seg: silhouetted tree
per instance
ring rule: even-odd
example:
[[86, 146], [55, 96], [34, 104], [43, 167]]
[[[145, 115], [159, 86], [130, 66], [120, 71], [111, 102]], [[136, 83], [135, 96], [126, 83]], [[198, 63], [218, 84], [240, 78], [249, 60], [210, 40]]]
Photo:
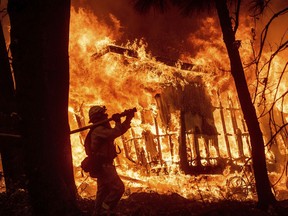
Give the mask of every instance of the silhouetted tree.
[[16, 99], [18, 112], [22, 120], [20, 125], [22, 138], [25, 148], [25, 158], [24, 162], [28, 180], [28, 190], [35, 215], [58, 215], [65, 216], [77, 214], [76, 200], [76, 188], [73, 173], [72, 157], [70, 141], [70, 130], [68, 122], [69, 67], [68, 47], [69, 37], [70, 7], [70, 0], [52, 0], [48, 1], [28, 0], [8, 0], [8, 13], [10, 18], [11, 28], [11, 41], [12, 63], [16, 84]]
[[[232, 24], [230, 11], [227, 5], [228, 1], [226, 0], [170, 0], [152, 0], [148, 1], [142, 0], [135, 0], [134, 7], [139, 11], [146, 12], [153, 6], [164, 12], [167, 7], [174, 4], [181, 9], [184, 15], [189, 15], [196, 10], [199, 10], [211, 8], [215, 8], [217, 12], [224, 40], [230, 61], [231, 73], [234, 79], [240, 103], [250, 136], [252, 149], [252, 157], [255, 180], [256, 180], [256, 186], [259, 208], [267, 209], [269, 205], [274, 204], [276, 200], [271, 190], [270, 183], [268, 176], [266, 164], [265, 152], [263, 136], [259, 124], [255, 108], [252, 102], [247, 84], [241, 59], [238, 48], [239, 47], [235, 37], [239, 22], [239, 12], [242, 1], [235, 1], [236, 9], [235, 14], [234, 25]], [[261, 13], [263, 9], [265, 1], [254, 0], [253, 2], [260, 10]]]
[[2, 24], [0, 22], [0, 150], [1, 156], [5, 182], [6, 192], [10, 194], [19, 189], [25, 188], [25, 178], [23, 163], [22, 161], [23, 157], [23, 146], [18, 134], [17, 128], [19, 120], [17, 115], [15, 113], [15, 95], [14, 86], [8, 55]]

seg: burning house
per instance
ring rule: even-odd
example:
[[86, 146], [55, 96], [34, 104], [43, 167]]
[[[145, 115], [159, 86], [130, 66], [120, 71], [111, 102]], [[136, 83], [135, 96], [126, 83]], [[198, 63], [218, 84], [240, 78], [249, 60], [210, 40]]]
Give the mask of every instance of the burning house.
[[[210, 15], [204, 18], [193, 17], [194, 20], [180, 19], [173, 10], [167, 17], [158, 16], [141, 19], [120, 3], [112, 0], [98, 1], [97, 7], [93, 8], [95, 1], [73, 1], [70, 9], [70, 2], [66, 2], [65, 28], [61, 24], [55, 29], [53, 23], [58, 23], [62, 5], [57, 9], [58, 15], [53, 14], [53, 22], [47, 22], [51, 16], [49, 9], [51, 4], [46, 4], [45, 15], [39, 22], [32, 22], [32, 31], [28, 35], [22, 25], [17, 25], [24, 39], [24, 51], [29, 51], [25, 57], [23, 63], [16, 58], [11, 59], [19, 71], [20, 92], [19, 109], [23, 115], [23, 124], [19, 134], [6, 131], [7, 122], [14, 119], [0, 114], [0, 128], [1, 136], [20, 140], [23, 151], [19, 155], [25, 155], [22, 166], [28, 167], [22, 182], [28, 183], [28, 190], [35, 212], [70, 212], [75, 207], [76, 195], [86, 198], [95, 198], [97, 181], [81, 168], [81, 163], [86, 156], [84, 141], [90, 127], [87, 116], [91, 106], [106, 105], [110, 117], [127, 109], [136, 111], [129, 130], [115, 140], [118, 155], [115, 160], [116, 169], [125, 184], [124, 198], [128, 197], [132, 199], [135, 194], [178, 195], [171, 196], [172, 204], [178, 196], [182, 202], [180, 208], [187, 203], [185, 198], [201, 203], [215, 203], [221, 200], [254, 201], [258, 198], [263, 199], [263, 209], [276, 200], [283, 200], [288, 198], [287, 127], [288, 116], [287, 95], [287, 41], [274, 54], [255, 45], [256, 31], [241, 12], [241, 19], [245, 20], [238, 23], [238, 12], [232, 25], [235, 35], [230, 34], [232, 43], [227, 45], [226, 32], [221, 21], [226, 48], [223, 43], [219, 23]], [[68, 40], [64, 43], [59, 39], [63, 29], [67, 37], [69, 29], [69, 59], [67, 50]], [[3, 175], [0, 168], [0, 190], [5, 187], [1, 182], [4, 176], [7, 192], [9, 175]], [[29, 25], [34, 16], [25, 16], [32, 13], [21, 13]], [[13, 41], [21, 52], [22, 41], [12, 37]], [[87, 11], [76, 4], [89, 4]], [[257, 183], [257, 195], [253, 170], [254, 166]], [[68, 123], [67, 118], [68, 86], [69, 88]], [[45, 42], [52, 36], [53, 45]], [[237, 64], [239, 70], [234, 70], [234, 58]], [[228, 13], [224, 16], [229, 23], [230, 18]], [[36, 12], [38, 4], [31, 4]], [[79, 194], [75, 194], [74, 180]], [[48, 23], [49, 29], [39, 23]], [[83, 199], [85, 204], [94, 200]], [[30, 7], [23, 7], [24, 11], [30, 11]], [[111, 10], [106, 9], [107, 5], [113, 6]], [[258, 58], [256, 48], [261, 50]], [[129, 207], [133, 205], [127, 198]], [[241, 102], [241, 107], [238, 101], [238, 94]], [[58, 203], [64, 203], [64, 209]], [[56, 29], [61, 31], [54, 35]], [[13, 155], [12, 151], [5, 155]], [[142, 196], [143, 200], [150, 196]], [[7, 163], [3, 155], [3, 161]], [[245, 115], [245, 120], [241, 108]]]
[[[121, 151], [115, 162], [122, 178], [126, 182], [128, 194], [134, 191], [148, 191], [152, 190], [162, 193], [176, 192], [186, 197], [204, 199], [210, 199], [228, 197], [232, 196], [238, 199], [255, 198], [255, 190], [251, 164], [251, 149], [249, 136], [244, 118], [237, 99], [237, 94], [230, 73], [224, 69], [223, 62], [229, 62], [221, 52], [225, 52], [220, 40], [215, 43], [218, 49], [214, 49], [190, 35], [188, 40], [198, 41], [199, 45], [206, 48], [192, 59], [184, 52], [179, 54], [182, 60], [172, 58], [168, 55], [155, 56], [147, 51], [147, 43], [141, 39], [128, 42], [120, 46], [115, 45], [116, 41], [121, 41], [121, 25], [117, 19], [111, 15], [113, 29], [103, 22], [92, 13], [81, 9], [76, 10], [72, 8], [70, 46], [70, 68], [71, 74], [70, 87], [70, 121], [71, 129], [81, 128], [87, 125], [87, 111], [92, 104], [105, 105], [108, 109], [110, 115], [134, 107], [138, 108], [135, 118], [132, 122], [132, 128], [116, 141]], [[71, 134], [75, 176], [79, 192], [83, 196], [93, 196], [95, 192], [92, 186], [96, 183], [81, 171], [80, 163], [85, 156], [83, 145], [83, 141], [87, 131]], [[277, 179], [275, 160], [276, 154], [285, 155], [282, 147], [286, 145], [281, 141], [279, 150], [267, 149], [266, 153], [271, 179]], [[206, 19], [209, 33], [216, 34], [214, 20]], [[277, 185], [281, 188], [285, 187], [285, 178]], [[216, 38], [220, 36], [212, 35]]]
[[[136, 106], [138, 111], [131, 129], [118, 140], [117, 144], [122, 151], [116, 161], [123, 178], [130, 182], [140, 183], [145, 178], [174, 175], [181, 173], [195, 176], [212, 175], [223, 175], [229, 166], [229, 174], [241, 171], [245, 166], [251, 176], [250, 150], [249, 135], [246, 130], [246, 126], [236, 100], [235, 102], [228, 94], [220, 95], [219, 90], [213, 88], [212, 92], [208, 90], [210, 83], [205, 83], [205, 78], [209, 73], [201, 67], [191, 64], [174, 61], [163, 57], [152, 60], [141, 62], [141, 58], [135, 50], [109, 44], [99, 52], [92, 55], [90, 61], [94, 63], [103, 61], [106, 57], [111, 58], [127, 70], [132, 64], [134, 70], [145, 70], [154, 72], [152, 81], [146, 86], [140, 84], [126, 83], [120, 88], [127, 88], [124, 99], [125, 103], [135, 99], [137, 103], [133, 102], [125, 107]], [[86, 114], [90, 105], [84, 102], [76, 107], [71, 107], [71, 123], [76, 128], [80, 128], [86, 125]], [[224, 185], [228, 184], [231, 190], [237, 189], [241, 196], [255, 190], [248, 191], [248, 186], [243, 179], [233, 175], [228, 181], [224, 181]], [[110, 105], [109, 109], [113, 109], [118, 104], [104, 98], [97, 98], [97, 94], [92, 96], [101, 104]], [[147, 95], [141, 103], [133, 94], [129, 95], [131, 88], [139, 90]], [[76, 144], [82, 143], [79, 154], [84, 154], [83, 147], [83, 142], [86, 132], [82, 131]], [[84, 195], [89, 183], [82, 182], [79, 186]], [[117, 90], [113, 90], [116, 97], [124, 92]], [[80, 172], [79, 163], [76, 167], [76, 174]], [[138, 167], [132, 173], [128, 174], [133, 167]], [[163, 82], [159, 82], [156, 78], [161, 80], [164, 76]], [[74, 160], [79, 162], [81, 157]]]
[[[246, 124], [239, 106], [236, 93], [230, 73], [225, 71], [221, 65], [222, 62], [228, 62], [227, 57], [220, 54], [223, 47], [217, 43], [216, 48], [201, 50], [206, 54], [204, 62], [203, 56], [191, 59], [185, 52], [179, 55], [183, 60], [175, 59], [162, 55], [156, 57], [147, 51], [147, 44], [142, 40], [136, 40], [120, 46], [114, 45], [121, 35], [119, 22], [111, 15], [111, 19], [114, 25], [114, 31], [91, 13], [78, 8], [77, 12], [72, 7], [70, 45], [70, 69], [71, 73], [70, 86], [70, 123], [71, 129], [81, 128], [87, 125], [87, 113], [90, 106], [97, 104], [107, 106], [110, 115], [134, 107], [138, 110], [132, 124], [132, 128], [120, 138], [115, 141], [121, 150], [116, 160], [117, 168], [127, 186], [126, 194], [136, 191], [156, 191], [160, 193], [176, 192], [186, 197], [198, 199], [210, 199], [234, 196], [238, 199], [255, 198], [255, 191], [251, 165], [251, 149]], [[85, 156], [83, 141], [87, 131], [71, 134], [75, 176], [79, 192], [83, 196], [94, 196], [95, 181], [81, 171], [80, 163]], [[274, 174], [275, 151], [267, 150], [266, 155], [272, 178], [277, 179]], [[213, 22], [210, 18], [206, 20], [210, 27], [207, 31], [216, 35]], [[282, 189], [285, 180], [277, 185]], [[200, 46], [206, 47], [199, 40]], [[197, 40], [191, 36], [190, 40]]]
[[[102, 21], [90, 11], [72, 7], [71, 12], [70, 47], [70, 80], [69, 121], [71, 129], [84, 128], [88, 123], [87, 112], [92, 105], [105, 105], [108, 109], [110, 116], [136, 106], [137, 112], [133, 120], [131, 129], [115, 141], [120, 153], [115, 161], [118, 170], [127, 187], [125, 194], [142, 191], [155, 191], [159, 193], [168, 193], [175, 192], [187, 198], [206, 200], [228, 198], [232, 197], [238, 199], [255, 199], [254, 181], [251, 166], [251, 149], [249, 135], [238, 101], [234, 83], [225, 63], [229, 61], [225, 55], [222, 41], [215, 40], [220, 37], [214, 20], [210, 18], [205, 19], [205, 29], [200, 29], [202, 35], [205, 39], [200, 38], [197, 31], [193, 35], [181, 32], [187, 37], [186, 42], [195, 53], [192, 59], [186, 49], [171, 50], [171, 46], [160, 46], [158, 42], [154, 45], [161, 55], [151, 55], [146, 41], [141, 39], [127, 40], [123, 43], [120, 21], [110, 14], [110, 25]], [[276, 195], [281, 198], [287, 196], [283, 191], [287, 190], [287, 169], [286, 176], [282, 175], [286, 162], [283, 158], [287, 155], [287, 134], [278, 134], [275, 145], [270, 148], [266, 148], [266, 155], [271, 181], [278, 190]], [[90, 197], [95, 195], [95, 186], [96, 182], [80, 169], [80, 163], [85, 158], [84, 139], [88, 130], [84, 130], [79, 132], [71, 134], [71, 138], [75, 178], [79, 194], [84, 197]], [[287, 123], [287, 106], [283, 103], [281, 109], [286, 112], [280, 117]], [[272, 132], [264, 126], [263, 131], [266, 141]], [[284, 85], [279, 86], [279, 92], [285, 92], [287, 88], [284, 83], [287, 76], [283, 80]], [[247, 47], [242, 43], [242, 52], [247, 53]], [[211, 47], [207, 38], [215, 38]], [[183, 48], [183, 44], [177, 43], [179, 47]], [[269, 95], [264, 99], [269, 101]], [[171, 56], [171, 52], [177, 54]], [[279, 59], [279, 65], [283, 64]], [[278, 102], [276, 109], [280, 106]]]

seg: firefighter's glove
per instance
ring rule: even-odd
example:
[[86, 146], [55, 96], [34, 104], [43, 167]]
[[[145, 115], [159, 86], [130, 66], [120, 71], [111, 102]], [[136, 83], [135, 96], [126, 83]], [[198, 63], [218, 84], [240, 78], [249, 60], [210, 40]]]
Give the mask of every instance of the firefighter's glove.
[[121, 115], [117, 113], [112, 115], [112, 119], [116, 122], [120, 122], [121, 120]]
[[131, 120], [134, 116], [135, 111], [132, 109], [128, 109], [130, 110], [124, 110], [127, 111], [126, 119]]

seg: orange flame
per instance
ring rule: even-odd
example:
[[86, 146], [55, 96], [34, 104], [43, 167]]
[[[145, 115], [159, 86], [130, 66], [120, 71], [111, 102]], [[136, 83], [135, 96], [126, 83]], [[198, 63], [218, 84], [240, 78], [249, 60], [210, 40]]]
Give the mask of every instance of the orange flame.
[[[76, 10], [72, 7], [71, 11], [70, 42], [70, 102], [69, 106], [70, 120], [70, 125], [72, 129], [87, 125], [87, 113], [90, 106], [97, 104], [105, 105], [110, 115], [128, 108], [137, 107], [138, 112], [132, 122], [132, 129], [121, 138], [116, 139], [116, 144], [125, 149], [123, 142], [128, 143], [130, 158], [122, 152], [116, 160], [119, 172], [129, 188], [130, 192], [155, 190], [160, 193], [168, 193], [175, 192], [189, 198], [210, 200], [231, 197], [234, 193], [236, 199], [251, 199], [256, 198], [254, 192], [248, 189], [251, 185], [241, 171], [234, 173], [230, 172], [231, 166], [240, 164], [237, 160], [243, 154], [246, 158], [250, 158], [249, 136], [240, 108], [237, 103], [237, 96], [229, 70], [229, 63], [216, 21], [211, 18], [205, 19], [205, 29], [190, 35], [187, 42], [196, 44], [201, 48], [195, 57], [191, 58], [188, 53], [183, 53], [180, 57], [181, 61], [176, 62], [174, 68], [159, 61], [148, 53], [146, 41], [137, 39], [119, 47], [113, 45], [121, 36], [121, 22], [111, 15], [112, 27], [99, 21], [93, 13], [80, 8]], [[198, 142], [202, 166], [217, 164], [217, 158], [231, 158], [234, 162], [225, 168], [221, 174], [192, 176], [184, 174], [179, 167], [180, 155], [179, 157], [180, 112], [183, 107], [176, 92], [184, 92], [186, 86], [192, 83], [198, 83], [199, 80], [205, 84], [206, 94], [210, 97], [213, 110], [213, 120], [218, 133], [217, 137], [219, 150], [209, 137], [208, 145], [204, 136], [197, 136], [191, 131], [186, 131], [187, 145], [191, 152], [190, 158], [192, 167], [197, 157], [193, 143]], [[75, 169], [75, 179], [81, 195], [87, 197], [95, 195], [94, 187], [96, 183], [78, 168], [85, 155], [83, 144], [85, 132], [71, 135], [73, 158]], [[171, 103], [168, 109], [170, 113], [169, 128], [164, 121], [155, 96], [160, 95], [166, 91], [174, 91], [175, 95], [165, 99]], [[156, 146], [156, 153], [161, 151], [163, 164], [151, 165], [152, 158], [160, 155], [147, 154], [154, 149], [149, 150], [142, 139], [145, 133], [152, 142], [161, 143], [160, 147]], [[244, 38], [240, 51], [245, 55], [249, 53], [249, 39], [245, 38], [248, 28], [242, 28], [246, 30], [239, 36]], [[278, 91], [279, 96], [287, 90], [287, 75], [282, 81]], [[182, 62], [191, 62], [192, 70], [181, 70]], [[195, 127], [201, 125], [201, 121], [195, 114], [191, 123]], [[287, 102], [283, 108], [279, 101], [275, 107], [288, 112]], [[209, 41], [197, 37], [205, 32], [210, 36]], [[239, 141], [243, 146], [243, 152], [239, 151]], [[109, 46], [117, 50], [112, 53]], [[232, 190], [240, 191], [237, 196]], [[229, 141], [231, 149], [226, 148]], [[139, 153], [134, 149], [139, 147]], [[194, 88], [201, 88], [195, 84]], [[143, 161], [140, 155], [145, 156]], [[240, 136], [241, 141], [237, 140]]]

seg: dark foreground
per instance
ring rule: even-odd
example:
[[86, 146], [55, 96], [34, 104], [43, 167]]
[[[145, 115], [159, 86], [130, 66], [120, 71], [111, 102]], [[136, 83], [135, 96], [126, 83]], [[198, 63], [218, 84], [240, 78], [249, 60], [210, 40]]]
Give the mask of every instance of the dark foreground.
[[[128, 198], [120, 200], [119, 207], [119, 215], [132, 216], [166, 216], [164, 215], [173, 216], [227, 216], [288, 216], [288, 200], [286, 201], [279, 202], [279, 207], [275, 208], [271, 208], [267, 211], [262, 211], [256, 208], [256, 202], [241, 202], [225, 200], [211, 203], [197, 202], [186, 199], [176, 194], [162, 195], [155, 193], [133, 193]], [[27, 195], [23, 192], [18, 192], [8, 197], [5, 193], [0, 194], [0, 216], [31, 216], [31, 209], [28, 203]], [[88, 216], [92, 214], [94, 200], [88, 199], [79, 199], [79, 207], [83, 213], [83, 216]]]

